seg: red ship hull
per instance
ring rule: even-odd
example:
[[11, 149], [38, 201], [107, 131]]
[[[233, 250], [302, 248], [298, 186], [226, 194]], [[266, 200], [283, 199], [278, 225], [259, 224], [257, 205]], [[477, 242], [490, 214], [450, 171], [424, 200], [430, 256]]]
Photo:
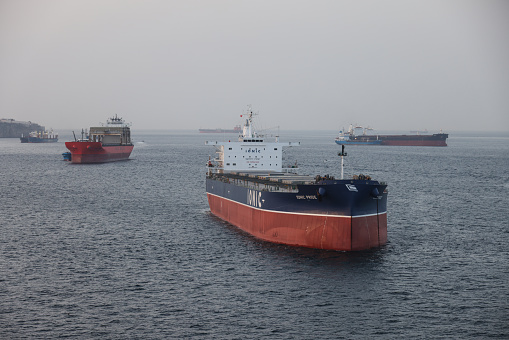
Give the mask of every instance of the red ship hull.
[[447, 144], [445, 140], [394, 140], [389, 139], [385, 140], [382, 140], [381, 145], [398, 146], [447, 146]]
[[125, 160], [128, 159], [134, 147], [133, 145], [122, 145], [106, 146], [99, 142], [66, 142], [65, 144], [71, 153], [71, 162], [80, 164], [85, 163], [101, 163]]
[[276, 243], [320, 249], [347, 251], [363, 250], [380, 246], [387, 243], [387, 212], [365, 216], [346, 216], [288, 213], [258, 209], [213, 195], [207, 193], [210, 209], [213, 214], [226, 221], [231, 223], [246, 232], [260, 239]]

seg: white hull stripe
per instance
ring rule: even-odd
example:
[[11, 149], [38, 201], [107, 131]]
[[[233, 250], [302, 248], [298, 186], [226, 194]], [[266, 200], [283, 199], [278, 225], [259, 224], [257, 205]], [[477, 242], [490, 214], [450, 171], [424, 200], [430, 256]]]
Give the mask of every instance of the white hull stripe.
[[327, 217], [350, 218], [357, 218], [374, 216], [386, 214], [388, 212], [381, 212], [377, 214], [369, 214], [353, 216], [338, 215], [320, 214], [306, 213], [288, 212], [272, 210], [263, 209], [235, 201], [221, 196], [210, 193], [207, 192], [207, 195], [215, 196], [216, 197], [241, 205], [248, 207], [252, 209], [257, 210], [268, 212], [295, 215], [318, 216], [323, 217]]

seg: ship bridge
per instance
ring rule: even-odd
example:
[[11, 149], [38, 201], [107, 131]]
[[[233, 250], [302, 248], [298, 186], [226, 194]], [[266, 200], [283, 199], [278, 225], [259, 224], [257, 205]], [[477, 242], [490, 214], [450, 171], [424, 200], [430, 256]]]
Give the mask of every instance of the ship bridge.
[[253, 118], [254, 114], [250, 107], [248, 109], [245, 121], [242, 132], [237, 141], [220, 142], [216, 141], [206, 141], [205, 145], [211, 145], [216, 147], [216, 157], [208, 162], [209, 172], [218, 172], [222, 173], [244, 171], [288, 172], [297, 172], [297, 165], [287, 165], [283, 164], [283, 147], [300, 146], [300, 142], [280, 142], [277, 136], [274, 142], [267, 142], [263, 135], [259, 135], [256, 131], [253, 124]]

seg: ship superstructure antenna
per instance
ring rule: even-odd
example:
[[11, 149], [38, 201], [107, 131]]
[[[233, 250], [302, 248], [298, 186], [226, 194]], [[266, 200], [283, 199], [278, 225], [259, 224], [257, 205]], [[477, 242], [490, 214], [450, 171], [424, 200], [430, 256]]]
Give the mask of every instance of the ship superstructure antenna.
[[347, 153], [345, 151], [345, 145], [342, 145], [342, 151], [337, 155], [341, 157], [341, 180], [345, 179], [344, 178], [344, 157], [348, 156], [347, 155]]
[[248, 105], [248, 110], [247, 108], [246, 114], [241, 115], [241, 117], [245, 117], [246, 118], [244, 124], [241, 137], [240, 135], [239, 137], [239, 141], [242, 141], [247, 138], [247, 139], [258, 138], [258, 135], [253, 125], [253, 116], [258, 115], [252, 111], [251, 105]]
[[348, 130], [348, 134], [352, 136], [353, 135], [355, 134], [354, 131], [353, 123], [352, 125], [351, 123]]

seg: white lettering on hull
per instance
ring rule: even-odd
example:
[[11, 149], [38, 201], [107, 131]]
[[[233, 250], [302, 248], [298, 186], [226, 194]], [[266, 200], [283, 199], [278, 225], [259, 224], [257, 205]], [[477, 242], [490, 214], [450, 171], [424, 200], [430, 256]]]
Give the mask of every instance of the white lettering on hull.
[[247, 204], [255, 207], [261, 208], [262, 205], [261, 192], [254, 190], [248, 189], [247, 192]]
[[345, 184], [345, 185], [349, 191], [351, 191], [358, 192], [358, 191], [355, 185], [351, 184]]

